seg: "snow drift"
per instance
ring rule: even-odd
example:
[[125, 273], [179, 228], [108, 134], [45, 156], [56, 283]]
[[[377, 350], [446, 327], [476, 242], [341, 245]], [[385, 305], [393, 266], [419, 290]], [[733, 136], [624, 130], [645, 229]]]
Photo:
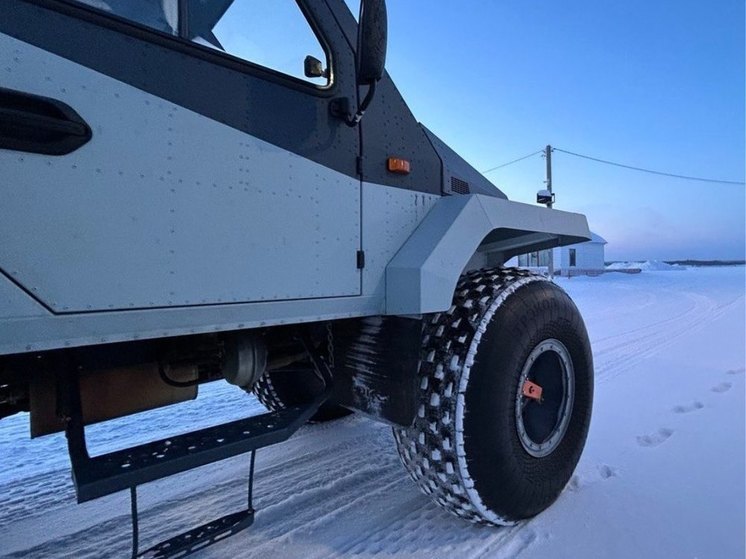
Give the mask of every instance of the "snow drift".
[[633, 262], [626, 261], [624, 262], [616, 262], [606, 266], [606, 270], [620, 270], [639, 269], [643, 271], [679, 271], [686, 270], [686, 267], [676, 264], [672, 265], [662, 261], [654, 260], [647, 260], [649, 261]]

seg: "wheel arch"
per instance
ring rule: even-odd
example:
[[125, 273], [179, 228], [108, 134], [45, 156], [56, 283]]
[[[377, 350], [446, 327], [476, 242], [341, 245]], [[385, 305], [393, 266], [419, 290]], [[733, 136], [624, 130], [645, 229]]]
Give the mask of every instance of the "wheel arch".
[[590, 232], [584, 215], [554, 210], [483, 195], [469, 195], [449, 196], [441, 198], [386, 267], [386, 314], [410, 315], [442, 311], [450, 307], [457, 280], [465, 270], [502, 264], [514, 255], [590, 240]]

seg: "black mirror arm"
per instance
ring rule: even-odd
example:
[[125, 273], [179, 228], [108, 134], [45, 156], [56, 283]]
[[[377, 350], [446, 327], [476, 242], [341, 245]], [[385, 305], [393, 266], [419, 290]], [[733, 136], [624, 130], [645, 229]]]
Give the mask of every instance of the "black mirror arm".
[[354, 115], [347, 115], [344, 121], [350, 127], [356, 127], [362, 119], [364, 114], [373, 98], [375, 94], [376, 86], [376, 82], [374, 81], [370, 83], [368, 91], [357, 111]]

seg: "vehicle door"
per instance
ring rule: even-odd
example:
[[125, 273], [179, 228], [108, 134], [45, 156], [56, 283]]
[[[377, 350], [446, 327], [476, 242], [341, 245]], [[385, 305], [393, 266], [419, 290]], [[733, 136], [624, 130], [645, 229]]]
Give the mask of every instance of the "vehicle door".
[[360, 245], [360, 183], [355, 164], [360, 152], [359, 132], [330, 115], [329, 104], [334, 97], [356, 97], [354, 55], [323, 0], [5, 0], [0, 21], [0, 124], [0, 210], [0, 270], [55, 313], [287, 300], [360, 295], [360, 274], [356, 258]]

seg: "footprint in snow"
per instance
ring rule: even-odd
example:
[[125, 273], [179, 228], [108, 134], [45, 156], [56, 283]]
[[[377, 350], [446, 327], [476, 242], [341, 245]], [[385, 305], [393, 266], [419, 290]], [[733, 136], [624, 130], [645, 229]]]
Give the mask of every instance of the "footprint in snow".
[[719, 393], [723, 393], [729, 390], [732, 386], [733, 385], [729, 382], [723, 382], [711, 388], [713, 392]]
[[673, 412], [679, 414], [687, 413], [698, 410], [704, 408], [704, 404], [700, 401], [696, 401], [691, 404], [687, 405], [678, 405], [673, 408]]
[[674, 431], [670, 429], [666, 428], [660, 428], [657, 432], [649, 435], [645, 435], [639, 436], [637, 438], [638, 445], [645, 447], [654, 447], [659, 445], [666, 441], [672, 435]]
[[597, 466], [598, 471], [602, 479], [609, 479], [617, 476], [617, 471], [613, 468], [604, 464]]
[[743, 374], [746, 370], [745, 368], [741, 368], [737, 369], [732, 369], [727, 371], [726, 374], [732, 375]]
[[527, 528], [519, 532], [520, 538], [525, 546], [527, 546], [537, 540], [538, 536], [537, 532], [530, 528]]
[[[568, 491], [576, 492], [588, 484], [594, 483], [597, 479], [593, 475], [582, 478], [577, 474], [574, 474], [571, 478], [566, 487]], [[617, 470], [614, 468], [605, 464], [601, 464], [596, 466], [600, 479], [605, 480], [615, 477], [617, 477]]]
[[573, 475], [568, 483], [566, 487], [570, 491], [576, 491], [580, 489], [581, 487], [581, 483], [580, 479], [578, 475]]

